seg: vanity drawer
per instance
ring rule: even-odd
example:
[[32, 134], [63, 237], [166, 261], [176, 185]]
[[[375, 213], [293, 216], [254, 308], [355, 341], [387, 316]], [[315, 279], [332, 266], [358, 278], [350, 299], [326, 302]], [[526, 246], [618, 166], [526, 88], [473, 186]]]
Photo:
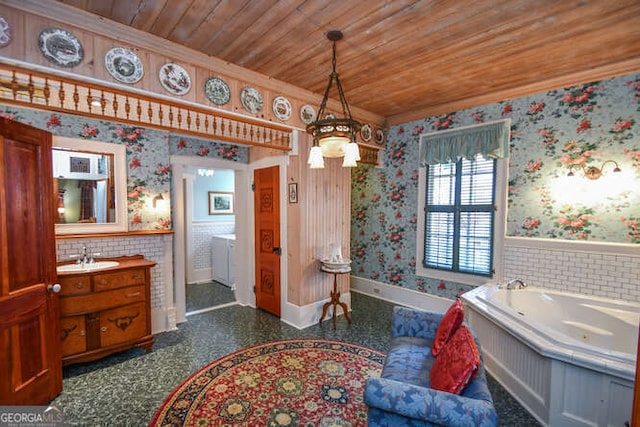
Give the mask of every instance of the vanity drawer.
[[86, 275], [77, 275], [79, 276], [63, 277], [58, 277], [58, 281], [61, 286], [60, 296], [73, 295], [83, 294], [88, 293], [91, 291], [90, 281], [91, 277]]
[[104, 347], [130, 341], [147, 335], [147, 329], [146, 308], [144, 303], [125, 306], [106, 311], [100, 312], [100, 344]]
[[61, 333], [60, 337], [62, 350], [62, 357], [86, 351], [87, 347], [86, 342], [86, 331], [85, 316], [80, 316], [64, 317], [60, 319]]
[[144, 269], [132, 269], [114, 273], [96, 274], [93, 279], [94, 292], [99, 292], [134, 285], [141, 285], [145, 283], [145, 273]]
[[126, 304], [145, 301], [145, 285], [138, 285], [125, 288], [110, 290], [108, 291], [77, 296], [60, 298], [60, 308], [62, 316], [77, 314], [82, 314], [94, 312], [112, 308]]

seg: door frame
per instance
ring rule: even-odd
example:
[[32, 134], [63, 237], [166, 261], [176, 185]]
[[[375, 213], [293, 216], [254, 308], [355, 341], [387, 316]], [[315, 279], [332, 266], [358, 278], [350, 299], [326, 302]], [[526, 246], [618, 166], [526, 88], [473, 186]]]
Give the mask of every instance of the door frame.
[[[246, 180], [247, 170], [247, 165], [237, 162], [232, 162], [214, 158], [171, 155], [170, 160], [172, 171], [172, 193], [174, 238], [173, 247], [173, 286], [167, 290], [167, 296], [166, 306], [169, 311], [174, 310], [175, 314], [175, 324], [186, 322], [186, 262], [187, 230], [185, 226], [186, 214], [188, 210], [185, 205], [186, 195], [183, 184], [184, 180], [192, 174], [186, 171], [187, 166], [217, 169], [235, 170], [235, 180], [236, 224], [244, 224], [246, 212], [245, 195], [241, 183]], [[241, 225], [237, 230], [237, 246], [243, 246], [242, 240], [247, 241], [243, 238], [246, 232]], [[241, 304], [246, 304], [245, 299], [240, 297], [244, 292], [236, 287], [236, 300]], [[237, 276], [238, 283], [246, 283], [246, 281]], [[238, 273], [244, 275], [242, 269]]]
[[[169, 317], [176, 320], [169, 325], [179, 324], [186, 321], [186, 282], [185, 278], [186, 268], [186, 239], [185, 218], [186, 212], [183, 180], [189, 173], [184, 171], [187, 166], [235, 170], [236, 245], [236, 259], [246, 260], [248, 265], [236, 270], [236, 301], [241, 305], [255, 307], [255, 294], [253, 290], [255, 285], [254, 222], [254, 205], [252, 187], [254, 170], [279, 165], [280, 193], [281, 225], [280, 229], [283, 254], [287, 254], [286, 241], [286, 202], [285, 191], [288, 160], [287, 153], [280, 156], [261, 159], [251, 164], [232, 162], [214, 158], [171, 155], [172, 179], [173, 227], [174, 232], [173, 247], [173, 286], [166, 287], [166, 305]], [[281, 269], [281, 307], [285, 308], [287, 291], [287, 256], [282, 256], [280, 261]], [[284, 309], [281, 319], [286, 321]]]

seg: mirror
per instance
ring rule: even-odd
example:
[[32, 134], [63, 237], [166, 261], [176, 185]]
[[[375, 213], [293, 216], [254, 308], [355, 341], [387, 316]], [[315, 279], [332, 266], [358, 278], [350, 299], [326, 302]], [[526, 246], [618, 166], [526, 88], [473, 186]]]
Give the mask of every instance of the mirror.
[[122, 145], [55, 136], [53, 140], [52, 159], [54, 186], [54, 198], [57, 215], [56, 234], [89, 234], [128, 231], [126, 187], [126, 148]]

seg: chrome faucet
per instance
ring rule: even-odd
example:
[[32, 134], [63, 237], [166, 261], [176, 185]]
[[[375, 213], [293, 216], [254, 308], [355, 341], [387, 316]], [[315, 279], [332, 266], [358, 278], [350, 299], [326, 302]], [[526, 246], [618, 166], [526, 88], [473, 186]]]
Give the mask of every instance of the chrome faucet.
[[93, 256], [88, 254], [88, 250], [84, 245], [81, 252], [78, 256], [77, 264], [80, 264], [84, 266], [85, 265], [94, 263]]
[[527, 287], [527, 283], [520, 279], [511, 279], [507, 284], [506, 288], [507, 290], [518, 289], [522, 289]]

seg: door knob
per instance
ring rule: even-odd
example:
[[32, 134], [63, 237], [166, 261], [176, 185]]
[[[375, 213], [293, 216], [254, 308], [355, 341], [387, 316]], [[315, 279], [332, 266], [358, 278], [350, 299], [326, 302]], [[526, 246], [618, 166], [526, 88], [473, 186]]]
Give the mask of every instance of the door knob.
[[277, 255], [281, 255], [282, 252], [280, 247], [273, 247], [273, 252]]
[[57, 283], [55, 284], [49, 284], [47, 288], [48, 291], [50, 292], [59, 293], [61, 289], [61, 285]]

